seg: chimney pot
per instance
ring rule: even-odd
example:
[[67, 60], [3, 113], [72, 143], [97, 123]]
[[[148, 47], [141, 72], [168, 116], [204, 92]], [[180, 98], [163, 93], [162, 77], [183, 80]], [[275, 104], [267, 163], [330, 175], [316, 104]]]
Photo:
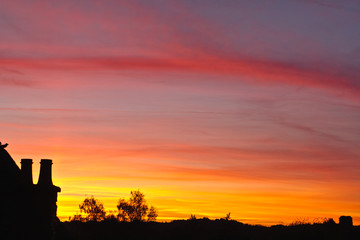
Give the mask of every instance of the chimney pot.
[[33, 162], [32, 159], [21, 159], [21, 171], [25, 184], [29, 185], [33, 185], [32, 167]]
[[41, 159], [41, 163], [40, 161], [41, 166], [40, 167], [40, 171], [38, 183], [37, 185], [42, 186], [53, 186], [52, 177], [52, 160], [48, 159]]

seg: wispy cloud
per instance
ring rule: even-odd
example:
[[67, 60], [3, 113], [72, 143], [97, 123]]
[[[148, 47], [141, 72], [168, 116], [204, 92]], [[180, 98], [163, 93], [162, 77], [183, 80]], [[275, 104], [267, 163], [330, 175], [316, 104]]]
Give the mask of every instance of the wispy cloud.
[[[318, 88], [335, 92], [341, 91], [343, 97], [359, 100], [360, 92], [360, 84], [357, 80], [360, 76], [360, 71], [354, 70], [346, 72], [331, 66], [310, 66], [280, 62], [276, 61], [245, 59], [217, 59], [213, 60], [205, 59], [160, 59], [138, 58], [71, 58], [67, 59], [0, 59], [0, 63], [11, 68], [45, 70], [60, 70], [64, 71], [75, 70], [91, 71], [98, 70], [134, 70], [167, 71], [185, 71], [237, 76], [241, 79], [249, 81], [255, 84], [263, 84], [280, 83], [289, 85], [302, 86], [313, 88]], [[26, 81], [8, 80], [2, 80], [4, 83], [16, 85], [16, 84], [29, 86], [34, 84]], [[73, 85], [77, 84], [75, 79]], [[248, 79], [257, 79], [252, 81]]]
[[68, 109], [60, 108], [8, 108], [0, 107], [0, 111], [20, 111], [37, 112], [88, 112], [91, 110], [79, 109], [72, 109], [66, 108]]
[[18, 87], [33, 88], [38, 86], [38, 85], [35, 81], [25, 80], [13, 78], [6, 78], [0, 77], [0, 86], [5, 86]]

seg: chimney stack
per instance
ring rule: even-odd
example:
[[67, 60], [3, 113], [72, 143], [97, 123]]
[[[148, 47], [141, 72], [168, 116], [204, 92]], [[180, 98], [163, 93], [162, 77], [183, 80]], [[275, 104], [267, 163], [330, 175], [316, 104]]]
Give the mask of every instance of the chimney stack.
[[32, 159], [21, 159], [21, 171], [24, 181], [26, 185], [33, 185], [32, 167], [33, 162]]
[[53, 186], [52, 177], [52, 160], [48, 159], [41, 159], [40, 165], [41, 163], [40, 170], [40, 171], [38, 183], [37, 185], [40, 186]]

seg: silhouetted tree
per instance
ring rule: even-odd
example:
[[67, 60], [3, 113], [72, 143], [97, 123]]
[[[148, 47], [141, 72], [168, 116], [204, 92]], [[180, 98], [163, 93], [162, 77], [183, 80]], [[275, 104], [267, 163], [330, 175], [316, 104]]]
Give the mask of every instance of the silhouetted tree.
[[85, 213], [85, 217], [82, 217], [82, 214], [77, 214], [71, 219], [74, 221], [103, 221], [105, 218], [106, 214], [105, 209], [102, 203], [97, 199], [95, 199], [92, 195], [91, 197], [84, 198], [86, 199], [79, 205], [80, 213]]
[[156, 221], [156, 219], [158, 215], [158, 213], [155, 207], [151, 206], [147, 215], [148, 219], [146, 220], [149, 222]]
[[296, 219], [296, 220], [289, 224], [289, 226], [293, 226], [306, 225], [311, 225], [311, 223], [309, 219], [310, 218], [300, 218], [302, 217]]
[[223, 220], [230, 221], [231, 219], [231, 215], [230, 217], [231, 213], [230, 211], [229, 214], [228, 212], [224, 218], [220, 218]]
[[118, 212], [118, 219], [121, 221], [128, 221], [132, 222], [139, 221], [155, 221], [157, 217], [158, 216], [157, 211], [153, 206], [150, 207], [150, 211], [145, 199], [145, 195], [138, 190], [135, 191], [131, 191], [131, 196], [129, 200], [128, 201], [124, 199], [120, 199], [117, 206]]
[[195, 214], [191, 214], [189, 220], [197, 220], [197, 218]]

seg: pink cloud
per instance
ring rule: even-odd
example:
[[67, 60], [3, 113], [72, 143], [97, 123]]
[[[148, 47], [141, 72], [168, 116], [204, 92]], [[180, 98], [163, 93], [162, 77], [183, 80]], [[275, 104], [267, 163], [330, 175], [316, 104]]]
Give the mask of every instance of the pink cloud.
[[[197, 72], [209, 74], [217, 74], [226, 76], [235, 76], [255, 84], [266, 85], [274, 83], [317, 88], [330, 91], [336, 93], [342, 97], [352, 99], [358, 102], [360, 94], [360, 88], [357, 80], [360, 75], [360, 72], [355, 70], [342, 73], [341, 69], [331, 68], [332, 66], [315, 68], [314, 67], [308, 68], [299, 65], [272, 61], [261, 61], [249, 59], [217, 59], [213, 60], [205, 59], [200, 60], [186, 59], [159, 59], [137, 58], [82, 58], [54, 59], [3, 59], [0, 59], [1, 64], [10, 68], [15, 68], [20, 70], [29, 69], [39, 71], [57, 70], [62, 71], [68, 71], [81, 70], [85, 71], [104, 70], [129, 70], [164, 71], [174, 71]], [[21, 81], [22, 85], [26, 84], [26, 81]], [[77, 84], [75, 80], [73, 84]]]

